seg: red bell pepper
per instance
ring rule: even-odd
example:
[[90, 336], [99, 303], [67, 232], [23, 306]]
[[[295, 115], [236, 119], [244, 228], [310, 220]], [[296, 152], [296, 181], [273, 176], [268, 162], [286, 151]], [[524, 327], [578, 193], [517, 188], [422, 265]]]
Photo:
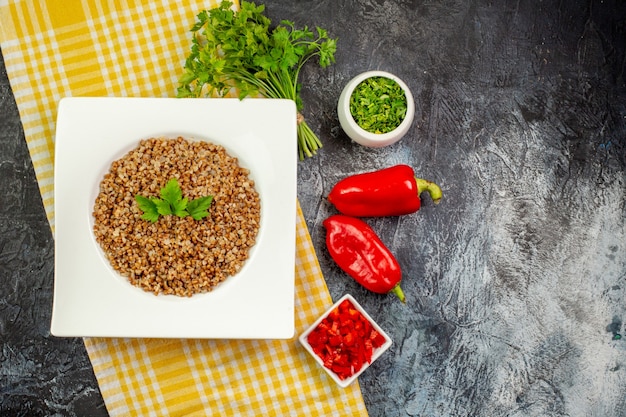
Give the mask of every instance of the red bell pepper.
[[361, 220], [353, 217], [342, 215], [333, 215], [325, 220], [323, 224], [327, 231], [326, 244], [330, 255], [340, 268], [368, 290], [376, 293], [383, 294], [394, 292], [402, 302], [405, 302], [405, 297], [400, 285], [402, 273], [398, 262], [394, 256], [368, 224]]
[[339, 181], [333, 188], [328, 196], [328, 200], [342, 213], [350, 216], [363, 217], [395, 216], [413, 213], [419, 210], [421, 206], [420, 194], [427, 191], [435, 204], [439, 203], [442, 197], [442, 191], [438, 185], [430, 181], [415, 177], [414, 171], [409, 165], [398, 165], [376, 171], [353, 175]]
[[354, 306], [349, 300], [344, 300], [308, 335], [307, 340], [314, 352], [322, 359], [324, 366], [331, 370], [342, 380], [354, 375], [367, 363], [371, 363], [374, 350], [382, 346], [386, 341], [383, 335], [377, 332], [368, 320]]

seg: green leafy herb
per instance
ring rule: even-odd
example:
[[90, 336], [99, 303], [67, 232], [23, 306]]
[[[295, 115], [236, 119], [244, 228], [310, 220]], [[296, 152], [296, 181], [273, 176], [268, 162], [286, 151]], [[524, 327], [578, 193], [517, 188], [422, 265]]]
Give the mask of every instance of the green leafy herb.
[[402, 122], [406, 115], [407, 107], [407, 101], [406, 94], [398, 83], [392, 79], [386, 77], [378, 76], [365, 79], [355, 89], [350, 98], [350, 111], [356, 123], [366, 131], [378, 134], [388, 133], [398, 127]]
[[[155, 201], [145, 197], [140, 195], [136, 195], [135, 198], [138, 204], [139, 209], [143, 212], [142, 219], [149, 221], [153, 223], [157, 221], [160, 215]], [[154, 200], [159, 200], [155, 198], [154, 198]]]
[[179, 80], [178, 97], [194, 97], [225, 96], [234, 86], [239, 92], [239, 98], [261, 95], [270, 98], [294, 99], [298, 112], [298, 149], [300, 159], [313, 156], [323, 144], [307, 124], [300, 113], [303, 108], [298, 80], [302, 66], [313, 57], [318, 57], [318, 62], [322, 69], [333, 63], [337, 40], [329, 38], [326, 30], [317, 27], [315, 33], [307, 28], [297, 29], [292, 21], [282, 20], [278, 26], [270, 28], [271, 20], [264, 15], [265, 5], [256, 6], [253, 2], [241, 1], [240, 10], [232, 10], [233, 2], [223, 0], [219, 7], [203, 11], [197, 15], [197, 21], [191, 30], [193, 34], [191, 51], [185, 62], [184, 72]]
[[190, 201], [182, 196], [182, 191], [176, 178], [170, 180], [160, 192], [161, 198], [153, 197], [148, 198], [140, 195], [134, 196], [139, 208], [143, 214], [140, 218], [155, 223], [161, 215], [175, 215], [179, 217], [191, 216], [194, 220], [200, 220], [209, 215], [208, 210], [213, 200], [212, 196], [201, 197]]
[[207, 196], [205, 197], [201, 197], [197, 199], [192, 200], [188, 205], [187, 209], [190, 216], [196, 220], [199, 220], [209, 215], [208, 211], [207, 211], [212, 202], [213, 198], [212, 196]]

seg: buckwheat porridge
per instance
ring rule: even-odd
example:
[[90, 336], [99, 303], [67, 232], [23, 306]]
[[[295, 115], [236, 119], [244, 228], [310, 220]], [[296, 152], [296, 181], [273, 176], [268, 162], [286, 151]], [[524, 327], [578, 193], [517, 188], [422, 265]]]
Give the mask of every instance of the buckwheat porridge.
[[[201, 141], [194, 141], [179, 137], [175, 139], [157, 138], [142, 140], [136, 148], [112, 163], [109, 171], [103, 178], [94, 207], [94, 234], [112, 267], [133, 285], [155, 294], [168, 294], [187, 296], [207, 292], [240, 270], [249, 256], [249, 250], [255, 244], [260, 222], [260, 199], [248, 170], [239, 165], [237, 158], [230, 156], [222, 146]], [[208, 216], [200, 220], [172, 215], [161, 216], [153, 223], [144, 219], [134, 196], [159, 197], [161, 189], [173, 178], [177, 179], [183, 196], [190, 200], [206, 196], [213, 196]]]

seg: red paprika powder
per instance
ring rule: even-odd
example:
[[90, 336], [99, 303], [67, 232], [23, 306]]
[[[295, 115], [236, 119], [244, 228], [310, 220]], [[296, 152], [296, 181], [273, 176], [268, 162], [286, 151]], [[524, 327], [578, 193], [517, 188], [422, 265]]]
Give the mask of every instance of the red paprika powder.
[[365, 288], [376, 293], [383, 294], [394, 292], [405, 303], [405, 297], [400, 285], [402, 273], [398, 262], [394, 256], [368, 224], [361, 220], [353, 217], [342, 215], [333, 215], [326, 219], [323, 224], [327, 231], [326, 242], [329, 253], [338, 266]]
[[350, 176], [338, 182], [328, 195], [328, 200], [342, 213], [350, 216], [363, 217], [395, 216], [413, 213], [419, 210], [421, 206], [420, 194], [428, 191], [434, 203], [438, 204], [442, 197], [442, 191], [438, 185], [430, 181], [416, 177], [413, 170], [410, 166], [401, 164], [375, 171]]

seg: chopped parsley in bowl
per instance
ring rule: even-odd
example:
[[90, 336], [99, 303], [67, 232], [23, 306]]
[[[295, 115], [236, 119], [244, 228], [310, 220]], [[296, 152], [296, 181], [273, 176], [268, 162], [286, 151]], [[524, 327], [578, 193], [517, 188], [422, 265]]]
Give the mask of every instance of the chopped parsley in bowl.
[[387, 72], [381, 71], [369, 71], [358, 75], [348, 82], [340, 96], [338, 104], [338, 114], [340, 123], [343, 129], [350, 138], [359, 144], [370, 147], [381, 147], [393, 144], [402, 138], [408, 132], [413, 120], [415, 109], [412, 95], [407, 85], [397, 77]]

